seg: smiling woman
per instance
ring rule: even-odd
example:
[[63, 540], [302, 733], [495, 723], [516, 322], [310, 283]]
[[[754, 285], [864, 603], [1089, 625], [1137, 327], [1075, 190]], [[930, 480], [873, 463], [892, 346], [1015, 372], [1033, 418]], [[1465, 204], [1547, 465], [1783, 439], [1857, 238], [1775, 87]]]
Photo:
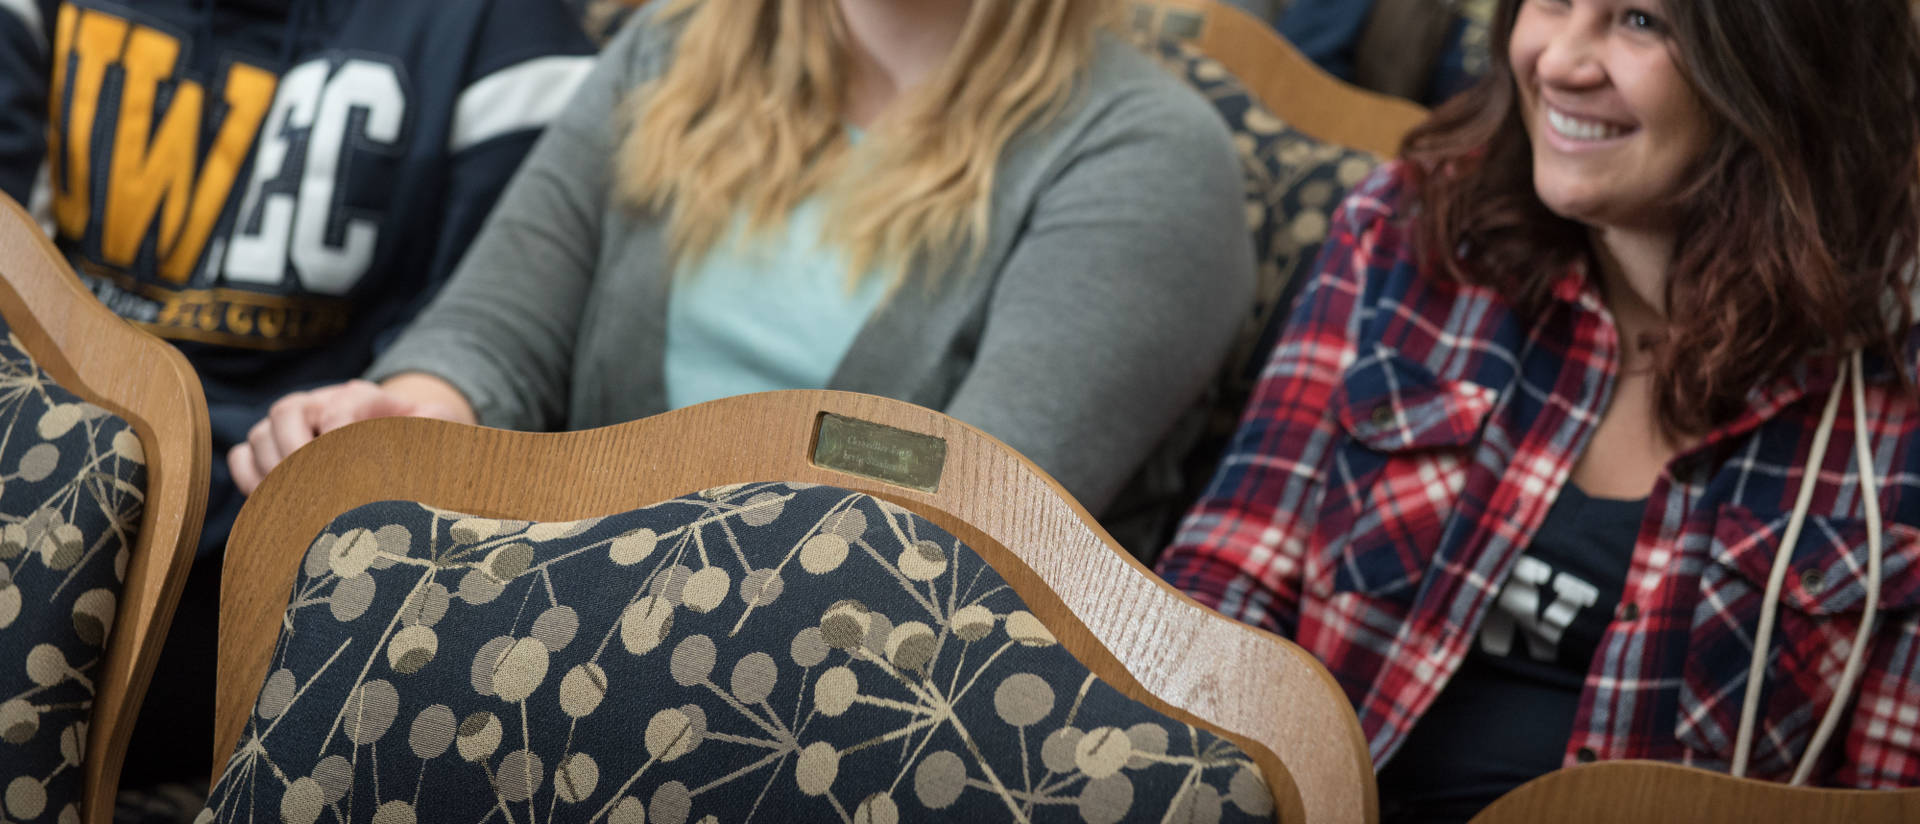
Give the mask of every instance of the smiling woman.
[[1519, 111], [1533, 150], [1535, 190], [1545, 205], [1560, 216], [1590, 224], [1670, 228], [1686, 171], [1705, 151], [1711, 131], [1707, 113], [1675, 61], [1665, 24], [1652, 14], [1632, 8], [1618, 15], [1610, 3], [1580, 4], [1544, 2], [1523, 4], [1515, 23], [1509, 51], [1519, 97]]
[[1552, 769], [1600, 759], [1658, 759], [1795, 783], [1871, 788], [1920, 785], [1920, 655], [1920, 401], [1914, 390], [1920, 339], [1912, 305], [1920, 227], [1920, 41], [1907, 0], [1503, 0], [1495, 16], [1491, 73], [1409, 135], [1401, 154], [1348, 199], [1222, 467], [1161, 560], [1160, 572], [1203, 603], [1293, 638], [1325, 661], [1355, 703], [1380, 774], [1382, 821], [1463, 821], [1507, 790]]

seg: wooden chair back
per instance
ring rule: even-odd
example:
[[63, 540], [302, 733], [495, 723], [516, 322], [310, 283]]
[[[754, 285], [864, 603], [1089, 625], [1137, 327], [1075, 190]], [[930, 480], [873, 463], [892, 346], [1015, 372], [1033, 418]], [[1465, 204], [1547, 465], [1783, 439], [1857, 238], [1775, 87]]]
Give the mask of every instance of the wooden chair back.
[[1920, 789], [1889, 791], [1816, 789], [1742, 778], [1675, 764], [1647, 761], [1615, 761], [1582, 765], [1551, 772], [1506, 794], [1473, 819], [1471, 824], [1518, 824], [1552, 820], [1556, 824], [1600, 824], [1604, 822], [1630, 822], [1652, 824], [1751, 824], [1757, 822], [1816, 824], [1885, 824], [1920, 821]]
[[1134, 4], [1132, 26], [1156, 36], [1190, 41], [1202, 52], [1219, 61], [1252, 92], [1267, 109], [1298, 130], [1320, 140], [1386, 157], [1394, 157], [1405, 134], [1427, 118], [1427, 111], [1415, 103], [1352, 86], [1321, 70], [1263, 21], [1221, 0], [1143, 0]]
[[140, 437], [146, 455], [147, 489], [140, 530], [131, 551], [106, 657], [95, 678], [95, 700], [85, 753], [83, 820], [96, 824], [111, 821], [120, 770], [131, 732], [194, 555], [206, 505], [211, 455], [208, 414], [202, 388], [190, 364], [176, 348], [131, 326], [105, 307], [85, 288], [38, 224], [14, 201], [0, 193], [0, 314], [34, 360], [65, 389], [128, 420]]
[[[222, 764], [234, 750], [265, 677], [297, 569], [313, 538], [338, 514], [373, 501], [403, 499], [480, 516], [529, 520], [571, 520], [617, 513], [720, 485], [771, 480], [832, 484], [904, 505], [966, 542], [1007, 579], [1068, 650], [1116, 689], [1179, 720], [1207, 725], [1236, 741], [1263, 767], [1283, 822], [1372, 822], [1376, 816], [1372, 768], [1355, 713], [1327, 670], [1297, 646], [1204, 609], [1159, 580], [1121, 549], [1061, 487], [1030, 462], [978, 430], [921, 407], [877, 397], [828, 391], [791, 391], [739, 396], [607, 428], [561, 434], [508, 432], [423, 419], [379, 419], [343, 428], [299, 449], [265, 479], [240, 514], [227, 550], [221, 608], [215, 761]], [[919, 466], [932, 491], [876, 480], [902, 467], [902, 448]], [[831, 427], [884, 427], [846, 437]], [[922, 446], [943, 445], [944, 456], [936, 459]]]

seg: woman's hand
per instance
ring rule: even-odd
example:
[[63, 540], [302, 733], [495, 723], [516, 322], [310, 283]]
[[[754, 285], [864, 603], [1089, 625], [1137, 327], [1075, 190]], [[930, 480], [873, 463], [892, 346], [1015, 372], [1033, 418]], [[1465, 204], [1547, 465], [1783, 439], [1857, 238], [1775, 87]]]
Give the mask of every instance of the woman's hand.
[[425, 374], [413, 373], [394, 376], [382, 384], [356, 380], [283, 396], [272, 405], [268, 415], [250, 429], [247, 441], [234, 446], [226, 457], [235, 482], [243, 494], [250, 494], [270, 470], [292, 452], [318, 436], [348, 424], [379, 417], [398, 416], [426, 417], [471, 424], [478, 422], [473, 409], [462, 394], [446, 381]]

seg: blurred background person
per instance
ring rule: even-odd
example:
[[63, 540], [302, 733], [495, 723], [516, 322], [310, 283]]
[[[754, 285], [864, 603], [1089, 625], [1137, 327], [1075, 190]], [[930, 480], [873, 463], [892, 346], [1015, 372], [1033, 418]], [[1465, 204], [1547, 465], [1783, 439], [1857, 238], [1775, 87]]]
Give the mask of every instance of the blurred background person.
[[124, 779], [133, 787], [157, 775], [205, 779], [204, 763], [174, 755], [210, 748], [214, 629], [221, 549], [242, 499], [226, 472], [225, 454], [280, 395], [357, 376], [447, 278], [540, 130], [591, 66], [592, 45], [562, 0], [495, 0], [452, 4], [429, 0], [145, 0], [120, 3], [0, 1], [0, 189], [35, 210], [88, 286], [116, 313], [177, 345], [195, 366], [207, 395], [216, 460], [200, 551]]

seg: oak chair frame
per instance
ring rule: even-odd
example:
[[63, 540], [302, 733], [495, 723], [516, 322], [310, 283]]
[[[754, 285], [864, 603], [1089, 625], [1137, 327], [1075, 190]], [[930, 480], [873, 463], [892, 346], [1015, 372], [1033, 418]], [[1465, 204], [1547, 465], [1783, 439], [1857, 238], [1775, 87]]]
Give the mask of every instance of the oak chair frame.
[[1625, 760], [1580, 765], [1550, 772], [1502, 796], [1473, 819], [1471, 824], [1519, 824], [1551, 820], [1557, 824], [1603, 824], [1610, 821], [1654, 824], [1839, 824], [1885, 824], [1920, 821], [1920, 790], [1855, 790], [1794, 787], [1664, 762]]

